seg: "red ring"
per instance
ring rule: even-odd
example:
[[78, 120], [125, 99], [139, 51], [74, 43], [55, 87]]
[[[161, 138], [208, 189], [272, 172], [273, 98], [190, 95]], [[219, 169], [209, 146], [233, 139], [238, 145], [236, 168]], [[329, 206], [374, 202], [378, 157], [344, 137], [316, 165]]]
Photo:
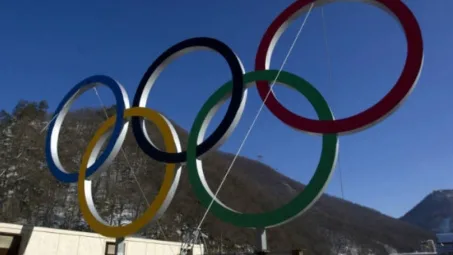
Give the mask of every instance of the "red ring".
[[[349, 132], [359, 131], [358, 129], [367, 127], [375, 124], [394, 111], [397, 107], [411, 92], [417, 82], [423, 63], [423, 43], [421, 31], [418, 22], [412, 13], [402, 1], [396, 0], [374, 0], [374, 4], [384, 7], [400, 21], [407, 40], [407, 58], [401, 75], [394, 86], [381, 100], [371, 107], [353, 116], [347, 118], [329, 121], [327, 120], [313, 120], [297, 115], [286, 108], [277, 100], [274, 94], [270, 89], [269, 82], [265, 81], [261, 81], [257, 82], [257, 88], [260, 96], [270, 111], [280, 120], [290, 126], [299, 130], [317, 134], [335, 133], [339, 134]], [[264, 70], [268, 69], [272, 52], [279, 38], [289, 25], [292, 20], [304, 12], [304, 6], [308, 10], [308, 5], [315, 0], [298, 0], [292, 4], [286, 9], [274, 20], [265, 33], [259, 46], [256, 57], [255, 64], [255, 70]], [[270, 93], [266, 101], [265, 99], [268, 93]], [[314, 4], [319, 6], [319, 2]]]

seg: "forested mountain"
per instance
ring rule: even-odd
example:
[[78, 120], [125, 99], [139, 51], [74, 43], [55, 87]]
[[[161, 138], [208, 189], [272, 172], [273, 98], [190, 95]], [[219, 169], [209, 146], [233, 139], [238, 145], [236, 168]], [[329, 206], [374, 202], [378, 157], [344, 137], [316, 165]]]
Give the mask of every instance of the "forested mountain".
[[[1, 206], [0, 221], [76, 230], [91, 231], [80, 215], [77, 198], [76, 184], [64, 184], [57, 181], [50, 173], [46, 165], [44, 153], [46, 131], [42, 131], [50, 117], [46, 102], [31, 102], [21, 101], [12, 112], [1, 111], [0, 116], [0, 202]], [[306, 249], [307, 254], [338, 254], [341, 250], [347, 254], [386, 254], [396, 249], [400, 251], [412, 251], [418, 249], [421, 241], [434, 238], [431, 233], [408, 223], [386, 216], [374, 210], [324, 194], [311, 210], [289, 224], [268, 230], [269, 246], [271, 250], [286, 251], [296, 248]], [[236, 162], [219, 195], [220, 199], [233, 208], [245, 212], [259, 212], [277, 207], [292, 198], [295, 193], [303, 189], [304, 185], [280, 174], [272, 168], [257, 161], [241, 157]], [[117, 224], [123, 224], [134, 218], [146, 208], [146, 204], [127, 162], [121, 152], [112, 166], [94, 181], [93, 188], [98, 209], [107, 221]], [[196, 225], [205, 211], [193, 194], [184, 170], [178, 190], [167, 212], [160, 221], [164, 233], [154, 223], [144, 229], [140, 235], [152, 238], [180, 241], [182, 233]], [[85, 146], [105, 117], [104, 112], [100, 109], [85, 108], [71, 112], [66, 119], [60, 135], [59, 150], [60, 159], [67, 169], [77, 170]], [[211, 252], [219, 248], [221, 241], [225, 251], [234, 251], [253, 246], [255, 238], [253, 230], [239, 228], [223, 223], [209, 214], [201, 229], [207, 236], [206, 241]], [[127, 158], [149, 201], [154, 198], [163, 177], [163, 165], [150, 159], [139, 149], [130, 132], [123, 147]], [[217, 187], [234, 155], [215, 151], [204, 160], [204, 167], [210, 186]], [[161, 137], [154, 132], [154, 127], [150, 124], [149, 135], [157, 145], [162, 144]], [[187, 141], [187, 132], [178, 127], [181, 142]], [[113, 114], [113, 108], [108, 108], [109, 115]]]

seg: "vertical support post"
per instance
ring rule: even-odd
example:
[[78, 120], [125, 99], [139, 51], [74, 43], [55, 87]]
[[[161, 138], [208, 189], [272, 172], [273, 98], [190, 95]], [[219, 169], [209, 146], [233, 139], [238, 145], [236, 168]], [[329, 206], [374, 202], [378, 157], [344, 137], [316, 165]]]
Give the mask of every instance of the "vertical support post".
[[266, 254], [268, 253], [267, 240], [266, 229], [256, 229], [257, 233], [257, 237], [256, 235], [257, 241], [257, 249], [256, 254]]
[[122, 238], [118, 238], [116, 239], [115, 248], [115, 254], [118, 255], [125, 255], [125, 246], [124, 237], [120, 237]]

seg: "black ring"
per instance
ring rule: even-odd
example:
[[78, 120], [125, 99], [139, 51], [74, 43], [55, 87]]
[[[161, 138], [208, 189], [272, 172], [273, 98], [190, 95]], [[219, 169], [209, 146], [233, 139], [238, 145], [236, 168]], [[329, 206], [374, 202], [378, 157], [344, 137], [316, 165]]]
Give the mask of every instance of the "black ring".
[[[147, 98], [151, 89], [160, 73], [167, 64], [176, 57], [193, 50], [201, 48], [206, 48], [217, 52], [223, 56], [227, 62], [231, 70], [233, 87], [231, 99], [225, 116], [213, 133], [205, 140], [197, 146], [196, 154], [197, 158], [220, 144], [217, 144], [224, 139], [231, 126], [236, 120], [238, 111], [240, 110], [244, 96], [245, 86], [243, 80], [244, 73], [241, 62], [235, 54], [227, 45], [220, 41], [212, 38], [202, 37], [197, 37], [182, 41], [171, 47], [159, 56], [150, 66], [142, 78], [136, 92], [133, 102], [133, 107], [146, 107]], [[159, 150], [152, 143], [145, 132], [144, 119], [140, 117], [132, 117], [132, 129], [136, 140], [141, 149], [150, 157], [160, 162], [171, 163], [181, 163], [186, 161], [186, 151], [175, 153], [171, 153]]]

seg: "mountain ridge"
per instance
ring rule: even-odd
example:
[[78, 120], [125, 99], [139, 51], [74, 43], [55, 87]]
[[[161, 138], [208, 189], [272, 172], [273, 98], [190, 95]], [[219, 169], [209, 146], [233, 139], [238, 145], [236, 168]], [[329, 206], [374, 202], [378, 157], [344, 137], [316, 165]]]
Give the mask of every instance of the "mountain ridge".
[[416, 205], [404, 215], [400, 218], [401, 220], [412, 224], [433, 232], [438, 233], [453, 232], [453, 189], [442, 189], [438, 190], [435, 190], [426, 196]]

